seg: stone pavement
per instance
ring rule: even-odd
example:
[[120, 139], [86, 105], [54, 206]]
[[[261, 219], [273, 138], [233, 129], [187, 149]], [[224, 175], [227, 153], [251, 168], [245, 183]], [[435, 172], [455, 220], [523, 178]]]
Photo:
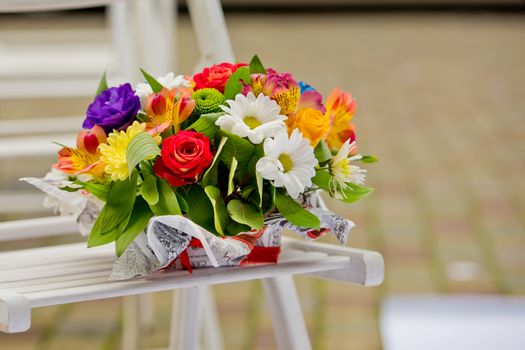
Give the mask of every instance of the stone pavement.
[[[371, 197], [350, 206], [329, 201], [333, 209], [358, 223], [349, 245], [382, 251], [386, 261], [386, 279], [382, 287], [369, 289], [297, 277], [299, 292], [315, 349], [381, 349], [378, 325], [381, 298], [396, 293], [472, 293], [525, 294], [525, 122], [525, 96], [523, 86], [525, 79], [525, 22], [520, 15], [462, 14], [349, 14], [236, 14], [226, 16], [235, 50], [241, 60], [257, 52], [267, 66], [290, 72], [320, 89], [325, 95], [335, 85], [351, 91], [360, 103], [355, 120], [360, 151], [379, 156], [381, 162], [369, 165], [368, 184], [377, 190]], [[109, 300], [35, 310], [32, 331], [17, 335], [0, 334], [0, 349], [117, 349], [120, 341], [120, 300]], [[261, 285], [254, 282], [220, 286], [215, 288], [227, 349], [274, 349], [273, 331], [262, 297]], [[1, 101], [0, 117], [32, 115], [37, 111], [43, 115], [82, 113], [88, 100], [36, 101], [31, 105], [17, 101]], [[165, 347], [168, 338], [170, 293], [159, 293], [156, 299], [156, 325], [144, 338], [144, 346]], [[52, 159], [43, 159], [37, 162], [13, 167], [2, 164], [0, 174], [2, 190], [13, 188], [17, 176], [43, 173]], [[181, 71], [189, 72], [197, 56], [188, 20], [183, 18], [180, 24]], [[81, 19], [84, 23], [101, 26], [101, 19], [94, 15]], [[56, 243], [58, 238], [23, 243], [29, 245]], [[2, 250], [17, 248], [21, 244], [2, 244]], [[6, 21], [2, 25], [18, 25]]]

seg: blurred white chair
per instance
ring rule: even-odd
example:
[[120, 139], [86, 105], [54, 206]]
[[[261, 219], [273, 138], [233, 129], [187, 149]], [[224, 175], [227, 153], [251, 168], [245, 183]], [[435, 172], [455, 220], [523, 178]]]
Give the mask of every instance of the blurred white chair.
[[[153, 75], [160, 75], [175, 69], [173, 49], [176, 45], [175, 25], [176, 15], [176, 0], [4, 0], [0, 5], [0, 12], [27, 12], [108, 6], [108, 19], [111, 36], [110, 53], [89, 46], [84, 50], [69, 45], [61, 50], [54, 47], [42, 52], [42, 47], [38, 47], [25, 58], [12, 51], [0, 39], [0, 98], [60, 97], [65, 96], [90, 96], [97, 85], [102, 71], [109, 66], [109, 73], [113, 81], [127, 81], [135, 83], [139, 80], [138, 67], [144, 68]], [[59, 118], [33, 119], [0, 121], [0, 159], [50, 155], [57, 152], [56, 145], [51, 144], [50, 140], [73, 145], [82, 117], [63, 117]], [[187, 0], [202, 57], [197, 67], [224, 61], [233, 61], [233, 54], [219, 0]], [[0, 241], [56, 235], [76, 232], [75, 221], [73, 217], [48, 217], [0, 223]], [[139, 329], [152, 323], [153, 317], [150, 298], [124, 298], [126, 316], [123, 332], [123, 344], [125, 349], [137, 349]], [[208, 348], [219, 350], [223, 348], [213, 299], [209, 290], [204, 289], [207, 314], [204, 334]], [[177, 309], [181, 299], [180, 294], [175, 299]], [[10, 196], [0, 197], [4, 201], [11, 200]], [[74, 57], [78, 60], [75, 66]], [[92, 77], [84, 78], [91, 73]]]
[[508, 350], [520, 350], [525, 348], [525, 298], [483, 295], [407, 295], [388, 297], [381, 306], [381, 333], [384, 350], [464, 350], [468, 349], [485, 350], [503, 349]]

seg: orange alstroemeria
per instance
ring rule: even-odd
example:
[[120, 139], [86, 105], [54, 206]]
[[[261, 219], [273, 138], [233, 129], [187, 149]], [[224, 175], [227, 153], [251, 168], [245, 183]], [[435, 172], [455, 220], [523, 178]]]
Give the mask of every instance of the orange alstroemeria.
[[62, 148], [58, 153], [58, 162], [53, 167], [65, 173], [76, 175], [83, 174], [89, 174], [98, 177], [102, 177], [104, 172], [104, 166], [100, 161], [100, 152], [97, 150], [99, 145], [106, 142], [106, 135], [103, 129], [96, 124], [91, 130], [84, 130], [79, 133], [77, 137], [77, 148], [67, 147]]
[[352, 127], [351, 121], [356, 109], [356, 101], [352, 98], [351, 94], [335, 88], [328, 97], [326, 103], [326, 111], [325, 115], [329, 117], [332, 122], [332, 126], [327, 136], [326, 141], [329, 147], [333, 150], [338, 150], [342, 145], [350, 136], [352, 133]]
[[160, 92], [149, 95], [146, 101], [146, 108], [145, 108], [148, 119], [146, 123], [146, 130], [155, 130], [156, 133], [160, 133], [173, 125], [177, 127], [189, 117], [193, 111], [195, 106], [195, 101], [191, 97], [191, 89], [174, 89], [170, 90], [164, 87]]

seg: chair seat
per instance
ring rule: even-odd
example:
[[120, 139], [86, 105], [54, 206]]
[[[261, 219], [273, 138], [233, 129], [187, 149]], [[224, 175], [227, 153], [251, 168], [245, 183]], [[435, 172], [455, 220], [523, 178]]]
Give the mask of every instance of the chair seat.
[[160, 272], [147, 277], [124, 281], [112, 281], [108, 280], [115, 258], [113, 245], [87, 249], [85, 243], [73, 244], [0, 253], [0, 330], [7, 332], [18, 332], [27, 330], [30, 325], [30, 312], [31, 308], [130, 295], [209, 285], [276, 277], [284, 275], [305, 274], [313, 274], [321, 277], [365, 285], [375, 285], [381, 283], [383, 276], [383, 261], [380, 254], [364, 250], [338, 247], [328, 244], [306, 242], [284, 237], [282, 249], [278, 264], [259, 264], [228, 267], [194, 269], [191, 274], [186, 271]]

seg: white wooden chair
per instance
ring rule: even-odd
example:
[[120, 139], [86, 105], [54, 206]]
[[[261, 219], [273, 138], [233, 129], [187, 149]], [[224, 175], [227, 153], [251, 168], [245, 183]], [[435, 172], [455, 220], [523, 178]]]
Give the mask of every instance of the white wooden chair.
[[272, 318], [279, 349], [311, 349], [310, 343], [292, 277], [296, 274], [306, 274], [316, 277], [369, 286], [381, 284], [383, 277], [383, 259], [379, 253], [358, 249], [346, 248], [320, 243], [312, 243], [284, 237], [282, 253], [278, 264], [264, 264], [217, 268], [195, 269], [191, 275], [186, 271], [176, 271], [128, 281], [108, 281], [114, 258], [114, 248], [109, 245], [86, 250], [84, 243], [0, 253], [0, 330], [10, 333], [28, 331], [31, 323], [31, 309], [40, 307], [161, 291], [183, 289], [187, 292], [180, 295], [181, 301], [176, 304], [170, 349], [198, 349], [206, 292], [204, 287], [210, 285], [259, 279], [263, 281], [265, 295]]

